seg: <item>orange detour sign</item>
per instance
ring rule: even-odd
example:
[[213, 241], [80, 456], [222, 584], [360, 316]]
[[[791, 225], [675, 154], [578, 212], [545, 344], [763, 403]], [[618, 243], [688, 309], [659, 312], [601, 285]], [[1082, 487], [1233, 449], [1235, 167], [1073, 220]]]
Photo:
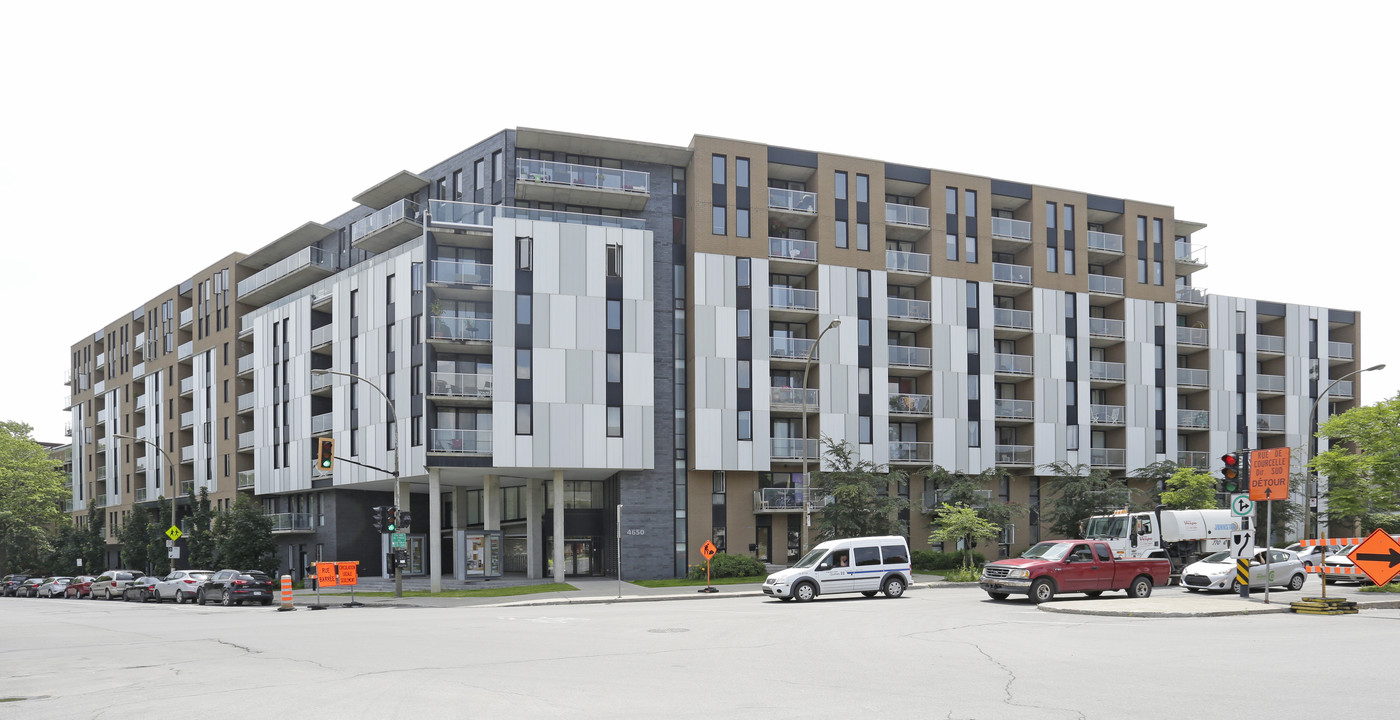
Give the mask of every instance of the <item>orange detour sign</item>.
[[1377, 529], [1348, 555], [1355, 566], [1365, 573], [1368, 578], [1378, 586], [1388, 584], [1400, 571], [1400, 544], [1382, 529]]
[[1250, 453], [1248, 476], [1249, 476], [1249, 498], [1254, 501], [1285, 500], [1289, 497], [1290, 449], [1285, 447], [1271, 449], [1255, 450]]
[[352, 561], [348, 562], [338, 562], [336, 565], [338, 572], [338, 584], [341, 586], [353, 586], [357, 585], [357, 569], [358, 561]]
[[717, 553], [717, 548], [712, 542], [707, 540], [702, 546], [700, 551], [703, 557], [708, 561]]
[[337, 585], [336, 563], [330, 562], [316, 562], [316, 567], [318, 587], [331, 587]]

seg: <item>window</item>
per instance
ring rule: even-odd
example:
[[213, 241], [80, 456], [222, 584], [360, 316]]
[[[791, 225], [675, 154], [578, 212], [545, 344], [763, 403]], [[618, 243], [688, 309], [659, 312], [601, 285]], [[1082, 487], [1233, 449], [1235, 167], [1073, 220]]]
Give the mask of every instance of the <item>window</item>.
[[716, 206], [712, 208], [712, 234], [719, 235], [724, 235], [727, 233], [726, 224], [726, 208], [723, 206]]
[[976, 202], [977, 195], [975, 190], [964, 190], [964, 216], [972, 218], [976, 216]]
[[869, 227], [868, 223], [858, 222], [856, 226], [857, 228], [857, 249], [863, 251], [869, 251], [870, 247], [869, 232]]
[[1063, 226], [1066, 231], [1074, 231], [1074, 207], [1067, 204], [1063, 206]]
[[747, 410], [742, 410], [737, 412], [737, 421], [738, 425], [737, 432], [737, 440], [752, 440], [752, 412]]
[[517, 379], [528, 380], [532, 377], [532, 349], [516, 349], [516, 371], [515, 376]]
[[1046, 257], [1047, 267], [1047, 271], [1053, 273], [1058, 272], [1058, 250], [1054, 247], [1048, 247]]
[[751, 275], [750, 270], [751, 266], [751, 262], [749, 258], [736, 258], [736, 287], [750, 287], [751, 283]]
[[967, 307], [970, 309], [974, 309], [978, 308], [978, 289], [976, 281], [968, 281], [966, 288], [966, 297]]
[[532, 313], [532, 296], [527, 294], [520, 294], [516, 296], [516, 325], [529, 325], [532, 321], [531, 317]]
[[1052, 202], [1046, 202], [1045, 206], [1046, 224], [1047, 228], [1052, 229], [1056, 229], [1056, 219], [1057, 211], [1056, 204]]
[[856, 201], [859, 203], [869, 203], [869, 176], [857, 173], [856, 194]]
[[736, 232], [738, 237], [750, 238], [750, 211], [746, 208], [738, 208], [736, 211]]
[[837, 248], [849, 248], [849, 233], [847, 220], [835, 220], [835, 244]]
[[525, 270], [532, 270], [532, 237], [528, 236], [521, 236], [516, 238], [518, 253], [518, 269]]
[[748, 158], [736, 158], [736, 187], [746, 188], [750, 186], [750, 171], [749, 173], [750, 162]]
[[736, 383], [738, 388], [743, 389], [751, 388], [751, 361], [747, 360], [738, 360], [736, 366]]
[[970, 237], [966, 237], [965, 250], [965, 261], [969, 263], [977, 263], [977, 238], [969, 236]]
[[518, 403], [516, 406], [516, 435], [532, 435], [532, 405], [528, 403]]
[[622, 437], [623, 433], [622, 408], [613, 406], [607, 407], [607, 416], [606, 420], [608, 437]]
[[608, 353], [606, 363], [606, 381], [610, 383], [618, 383], [622, 381], [622, 355], [619, 353]]
[[949, 187], [945, 189], [945, 213], [949, 215], [957, 215], [958, 192], [956, 188]]
[[726, 156], [722, 155], [712, 155], [712, 183], [718, 185], [722, 185], [726, 183]]
[[844, 201], [848, 199], [848, 177], [846, 172], [840, 171], [835, 171], [835, 200]]
[[607, 300], [607, 329], [612, 330], [620, 330], [622, 327], [621, 310], [621, 300]]
[[500, 181], [503, 177], [503, 155], [502, 151], [495, 151], [492, 155], [492, 177], [493, 181]]
[[901, 564], [909, 562], [908, 554], [904, 546], [894, 545], [881, 546], [883, 561], [886, 564]]
[[946, 233], [946, 248], [945, 255], [947, 260], [954, 261], [958, 260], [958, 236], [954, 233]]
[[1075, 274], [1075, 265], [1074, 250], [1070, 249], [1064, 249], [1064, 274], [1071, 275]]
[[621, 277], [622, 273], [622, 247], [618, 244], [607, 244], [607, 273], [609, 277]]
[[747, 338], [751, 337], [751, 310], [747, 309], [739, 309], [737, 312], [736, 325], [736, 336], [740, 338]]
[[870, 547], [857, 547], [853, 549], [854, 563], [855, 566], [877, 566], [881, 564], [880, 553], [878, 546], [872, 546]]
[[857, 441], [861, 444], [869, 444], [873, 442], [872, 421], [872, 417], [863, 415], [859, 416], [858, 427], [859, 436]]
[[486, 182], [485, 160], [476, 160], [474, 163], [474, 189], [479, 190], [484, 189]]

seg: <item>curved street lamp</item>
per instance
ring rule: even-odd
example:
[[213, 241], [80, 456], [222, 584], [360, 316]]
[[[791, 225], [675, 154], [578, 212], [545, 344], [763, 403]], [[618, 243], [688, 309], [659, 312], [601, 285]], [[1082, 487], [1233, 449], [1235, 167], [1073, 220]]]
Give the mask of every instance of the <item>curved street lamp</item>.
[[840, 326], [841, 322], [840, 318], [834, 318], [819, 334], [809, 349], [805, 360], [802, 384], [802, 480], [804, 484], [802, 495], [803, 518], [801, 540], [801, 554], [805, 555], [809, 548], [810, 530], [810, 517], [811, 483], [808, 474], [808, 408], [807, 398], [809, 372], [817, 349], [823, 336], [832, 329]]
[[[1308, 467], [1310, 460], [1312, 445], [1316, 438], [1316, 432], [1314, 425], [1319, 404], [1328, 394], [1332, 388], [1342, 381], [1353, 376], [1366, 372], [1385, 369], [1386, 365], [1382, 363], [1346, 374], [1334, 380], [1324, 389], [1314, 401], [1311, 408], [1308, 421], [1304, 431], [1303, 462], [1302, 466], [1305, 480], [1305, 497], [1303, 524], [1303, 538], [1308, 539], [1309, 505], [1311, 499], [1312, 479], [1312, 474]], [[1321, 537], [1320, 525], [1316, 536]], [[1318, 512], [1319, 521], [1322, 513]]]
[[[168, 481], [170, 486], [174, 491], [172, 495], [173, 499], [179, 499], [179, 480], [176, 471], [176, 465], [170, 455], [157, 443], [149, 439], [131, 435], [112, 433], [112, 437], [135, 441], [144, 443], [156, 449], [165, 459], [169, 467]], [[173, 524], [178, 510], [172, 499], [171, 507]], [[175, 572], [174, 558], [170, 558], [170, 573]]]

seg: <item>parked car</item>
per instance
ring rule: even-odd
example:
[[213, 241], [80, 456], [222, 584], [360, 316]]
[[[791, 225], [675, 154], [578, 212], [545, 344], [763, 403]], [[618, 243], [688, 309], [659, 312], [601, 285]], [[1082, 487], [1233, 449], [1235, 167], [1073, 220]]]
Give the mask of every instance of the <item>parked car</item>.
[[85, 597], [91, 598], [91, 584], [96, 578], [92, 576], [83, 575], [74, 577], [67, 585], [64, 590], [64, 595], [65, 599], [81, 599]]
[[45, 582], [47, 578], [43, 577], [30, 577], [24, 581], [17, 589], [15, 595], [17, 597], [37, 597], [37, 590], [39, 586]]
[[18, 588], [30, 577], [24, 574], [11, 574], [5, 576], [0, 581], [0, 596], [16, 597]]
[[[1284, 550], [1295, 552], [1306, 567], [1310, 567], [1319, 564], [1319, 560], [1323, 554], [1324, 546], [1303, 546], [1299, 543], [1294, 543], [1285, 547]], [[1346, 546], [1330, 544], [1325, 547], [1327, 557], [1339, 554]]]
[[[1269, 586], [1281, 586], [1289, 590], [1298, 591], [1302, 589], [1306, 579], [1306, 569], [1296, 553], [1276, 548], [1262, 548], [1257, 550], [1251, 559], [1250, 574], [1250, 587], [1260, 589]], [[1187, 591], [1194, 592], [1202, 590], [1239, 592], [1236, 560], [1228, 550], [1214, 553], [1184, 568], [1180, 582]]]
[[176, 570], [158, 581], [155, 586], [155, 593], [157, 601], [172, 600], [177, 603], [194, 602], [198, 595], [198, 591], [210, 577], [214, 575], [214, 571], [206, 570]]
[[816, 546], [793, 566], [769, 575], [762, 587], [764, 594], [786, 602], [795, 599], [799, 602], [810, 601], [823, 594], [858, 592], [870, 598], [883, 591], [888, 598], [899, 598], [911, 582], [910, 556], [905, 539], [897, 536], [877, 536], [826, 541]]
[[223, 569], [214, 574], [198, 589], [197, 601], [201, 606], [209, 602], [217, 601], [225, 606], [240, 605], [247, 601], [251, 602], [256, 601], [266, 605], [271, 605], [273, 598], [273, 582], [269, 576], [258, 570], [241, 571], [229, 569]]
[[144, 603], [154, 598], [154, 586], [160, 579], [155, 576], [142, 576], [131, 583], [124, 588], [122, 597], [124, 601], [138, 601]]
[[1132, 598], [1148, 598], [1154, 587], [1168, 585], [1172, 568], [1170, 559], [1163, 557], [1117, 559], [1109, 543], [1102, 541], [1066, 540], [1051, 540], [1038, 543], [1015, 558], [1004, 558], [985, 564], [978, 585], [992, 600], [1005, 600], [1012, 594], [1026, 594], [1032, 603], [1047, 602], [1060, 593], [1083, 593], [1092, 598], [1101, 596], [1104, 591], [1124, 590]]
[[37, 597], [51, 598], [62, 596], [64, 590], [72, 579], [71, 577], [63, 576], [58, 576], [47, 578], [44, 583], [39, 586], [36, 592]]
[[92, 598], [100, 598], [111, 601], [121, 597], [126, 587], [145, 574], [141, 571], [125, 570], [108, 570], [92, 582], [91, 594]]

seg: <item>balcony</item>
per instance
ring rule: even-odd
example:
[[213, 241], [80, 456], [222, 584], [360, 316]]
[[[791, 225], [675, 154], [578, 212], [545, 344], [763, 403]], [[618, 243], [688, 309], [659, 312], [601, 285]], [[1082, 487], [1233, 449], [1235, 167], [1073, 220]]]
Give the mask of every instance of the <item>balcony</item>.
[[1180, 304], [1203, 306], [1208, 305], [1207, 298], [1208, 293], [1204, 289], [1192, 286], [1179, 286], [1175, 288], [1176, 302]]
[[1092, 361], [1089, 364], [1089, 377], [1091, 382], [1113, 384], [1125, 382], [1125, 364], [1120, 362]]
[[133, 408], [135, 412], [143, 412], [147, 409], [148, 401], [148, 395], [143, 394], [136, 397], [133, 402]]
[[1178, 346], [1208, 347], [1209, 341], [1209, 337], [1208, 328], [1198, 327], [1185, 327], [1179, 326], [1176, 328], [1177, 342]]
[[994, 361], [994, 374], [999, 375], [1006, 375], [1022, 377], [1033, 375], [1033, 356], [1001, 353], [995, 353], [993, 357]]
[[246, 431], [238, 434], [237, 439], [237, 449], [240, 451], [250, 451], [254, 448], [255, 442], [255, 431]]
[[815, 349], [815, 340], [805, 338], [783, 337], [770, 337], [771, 344], [770, 359], [805, 361], [810, 350], [812, 357], [816, 359], [820, 355]]
[[930, 275], [930, 255], [923, 253], [908, 252], [902, 251], [886, 250], [886, 271], [919, 275]]
[[429, 323], [429, 340], [459, 343], [491, 343], [493, 336], [493, 320], [488, 318], [437, 316], [432, 316]]
[[239, 490], [247, 490], [255, 488], [255, 472], [250, 470], [248, 471], [239, 471], [237, 474], [237, 481], [236, 488]]
[[891, 297], [887, 298], [888, 306], [888, 317], [892, 320], [909, 320], [918, 323], [927, 323], [931, 321], [931, 302], [926, 300], [907, 299]]
[[1098, 338], [1120, 340], [1125, 338], [1125, 324], [1123, 320], [1115, 319], [1090, 317], [1089, 322], [1089, 331], [1091, 338]]
[[1009, 218], [992, 217], [992, 235], [993, 239], [1030, 242], [1032, 238], [1032, 224], [1027, 221], [1017, 220]]
[[92, 472], [92, 478], [98, 482], [104, 482], [109, 479], [107, 476], [107, 465], [98, 465]]
[[[771, 458], [775, 460], [801, 460], [804, 440], [800, 438], [772, 438], [770, 442]], [[807, 459], [814, 461], [819, 459], [818, 440], [814, 438], [808, 438], [805, 442]]]
[[933, 406], [933, 399], [932, 395], [899, 393], [889, 393], [888, 398], [890, 416], [928, 416], [932, 414]]
[[1210, 418], [1209, 410], [1187, 409], [1178, 409], [1177, 414], [1177, 424], [1179, 429], [1199, 429], [1203, 430], [1209, 428]]
[[253, 371], [255, 364], [255, 354], [249, 354], [238, 358], [236, 365], [236, 374], [240, 376], [245, 375]]
[[1280, 434], [1286, 432], [1286, 416], [1281, 414], [1270, 414], [1260, 413], [1256, 415], [1257, 425], [1257, 432], [1260, 434]]
[[886, 237], [899, 240], [916, 240], [930, 230], [930, 212], [928, 208], [886, 202], [885, 207]]
[[1273, 354], [1282, 354], [1285, 350], [1285, 338], [1281, 336], [1267, 335], [1256, 335], [1256, 349], [1258, 353]]
[[1260, 374], [1256, 376], [1256, 392], [1260, 393], [1277, 394], [1281, 394], [1285, 392], [1286, 388], [1286, 383], [1285, 376], [1279, 375], [1272, 375]]
[[314, 516], [310, 513], [275, 513], [266, 515], [272, 520], [272, 533], [309, 533], [315, 531]]
[[337, 269], [335, 252], [324, 252], [316, 246], [308, 246], [243, 280], [238, 283], [238, 301], [260, 306], [293, 292], [309, 286], [318, 281], [335, 273]]
[[67, 513], [71, 513], [73, 510], [73, 502], [71, 498], [66, 498], [61, 501], [61, 511]]
[[310, 385], [310, 389], [313, 394], [326, 390], [334, 384], [334, 379], [336, 376], [328, 374], [315, 374], [311, 376]]
[[1115, 296], [1124, 296], [1124, 279], [1117, 277], [1093, 274], [1088, 274], [1088, 288], [1090, 293], [1097, 294]]
[[194, 393], [194, 376], [192, 375], [185, 378], [180, 378], [180, 395], [188, 395]]
[[326, 346], [334, 341], [334, 324], [327, 324], [311, 330], [311, 349], [315, 350]]
[[182, 430], [191, 428], [193, 426], [195, 419], [195, 412], [193, 410], [182, 412], [180, 416], [180, 424], [179, 426]]
[[63, 376], [63, 384], [67, 386], [73, 385], [72, 384], [74, 373], [72, 368], [64, 369]]
[[143, 487], [139, 487], [135, 489], [133, 494], [135, 502], [139, 503], [147, 501], [149, 493], [147, 488]]
[[1207, 266], [1205, 248], [1196, 246], [1189, 242], [1181, 241], [1175, 241], [1175, 260], [1178, 266], [1188, 266], [1180, 269], [1189, 271], [1193, 269], [1197, 269]]
[[64, 422], [64, 431], [65, 437], [72, 437], [73, 432], [72, 421], [70, 420]]
[[[105, 367], [105, 353], [101, 352], [96, 354], [94, 364], [94, 369], [101, 369]], [[181, 324], [188, 324], [188, 320], [186, 322]]]
[[1200, 470], [1208, 470], [1210, 467], [1210, 453], [1207, 451], [1189, 451], [1183, 450], [1177, 452], [1177, 466], [1194, 468]]
[[[754, 513], [794, 513], [803, 511], [803, 503], [806, 496], [805, 488], [795, 487], [791, 488], [763, 488], [754, 491]], [[832, 500], [831, 496], [823, 495], [819, 497], [813, 495], [807, 506], [807, 511], [816, 511], [829, 505]]]
[[1187, 368], [1178, 367], [1177, 372], [1177, 386], [1182, 387], [1205, 388], [1209, 387], [1209, 373], [1208, 369]]
[[236, 412], [240, 413], [250, 411], [255, 407], [256, 391], [251, 391], [237, 396], [236, 407]]
[[1034, 446], [1020, 445], [995, 445], [995, 463], [999, 466], [1032, 466], [1034, 462]]
[[894, 465], [908, 464], [927, 465], [932, 463], [933, 449], [933, 442], [903, 442], [891, 441], [889, 445], [889, 464]]
[[179, 316], [179, 326], [181, 329], [185, 329], [192, 324], [193, 316], [193, 306], [180, 311]]
[[492, 431], [486, 430], [432, 429], [430, 433], [430, 445], [427, 452], [436, 453], [467, 455], [488, 456], [492, 454]]
[[102, 494], [94, 496], [95, 505], [98, 507], [110, 507], [113, 500], [113, 498], [106, 494]]
[[889, 349], [889, 366], [894, 367], [904, 367], [927, 368], [932, 366], [932, 349], [913, 346], [890, 345]]
[[1354, 359], [1354, 354], [1353, 344], [1349, 342], [1341, 342], [1329, 341], [1327, 344], [1327, 358], [1337, 360], [1349, 361]]
[[1033, 316], [1031, 311], [1002, 308], [994, 308], [993, 315], [993, 324], [995, 329], [1000, 329], [1029, 332], [1033, 329]]
[[1095, 259], [1095, 254], [1118, 256], [1123, 256], [1123, 235], [1091, 230], [1087, 232], [1086, 243], [1088, 252], [1091, 259]]
[[818, 308], [818, 292], [815, 290], [785, 287], [770, 287], [770, 307], [774, 310], [789, 310], [809, 312], [816, 312]]
[[351, 224], [350, 229], [351, 242], [355, 248], [375, 253], [381, 253], [422, 234], [423, 210], [420, 205], [403, 198]]
[[1006, 399], [994, 399], [994, 416], [996, 420], [1023, 421], [1030, 421], [1034, 419], [1034, 401], [1030, 400]]
[[191, 496], [194, 492], [194, 482], [190, 480], [180, 482], [180, 492], [181, 496]]
[[1032, 268], [1028, 266], [992, 262], [993, 279], [994, 283], [1022, 286], [1030, 286], [1032, 282]]
[[646, 230], [646, 222], [639, 218], [572, 212], [534, 209], [440, 200], [431, 200], [429, 204], [429, 225], [476, 231], [489, 230], [497, 217], [550, 222]]
[[[447, 287], [438, 289], [441, 295], [454, 299], [473, 299], [466, 295], [460, 297], [450, 292], [450, 289], [476, 289], [489, 290], [493, 285], [493, 266], [489, 264], [443, 260], [433, 260], [430, 264], [430, 283]], [[489, 295], [483, 294], [482, 299], [489, 299]]]
[[1090, 425], [1097, 425], [1121, 426], [1126, 424], [1126, 417], [1125, 406], [1119, 405], [1092, 404], [1090, 408]]
[[1344, 380], [1336, 383], [1327, 394], [1334, 399], [1354, 399], [1354, 388], [1353, 381], [1349, 380]]
[[819, 408], [819, 388], [809, 388], [805, 389], [794, 387], [770, 387], [770, 408], [775, 411], [795, 411], [800, 412], [804, 405], [804, 397], [806, 407], [809, 411]]
[[[922, 501], [922, 506], [924, 513], [940, 509], [943, 503], [951, 502], [949, 490], [945, 489], [924, 490]], [[971, 507], [978, 508], [984, 508], [990, 505], [993, 495], [991, 490], [983, 489], [976, 489], [971, 491], [977, 498], [971, 500]]]
[[438, 372], [430, 372], [429, 394], [439, 405], [448, 404], [473, 404], [465, 401], [489, 401], [493, 396], [494, 377], [490, 374], [477, 374]]
[[323, 435], [331, 432], [333, 425], [333, 412], [326, 412], [320, 414], [312, 415], [310, 425], [310, 434], [313, 436]]
[[768, 194], [768, 206], [770, 216], [775, 216], [787, 224], [799, 227], [805, 227], [816, 217], [817, 193], [777, 188], [767, 188]]
[[180, 463], [190, 463], [194, 461], [195, 457], [195, 446], [191, 444], [182, 447], [180, 453]]
[[770, 259], [786, 262], [790, 261], [801, 263], [816, 263], [818, 258], [818, 244], [814, 241], [776, 237], [769, 237], [769, 255]]
[[110, 411], [104, 408], [99, 410], [96, 415], [96, 424], [103, 424], [107, 423], [111, 415]]
[[648, 172], [530, 159], [518, 159], [515, 192], [518, 199], [562, 204], [601, 207], [620, 210], [639, 211], [644, 209], [650, 197]]
[[1126, 449], [1104, 448], [1090, 448], [1090, 467], [1115, 468], [1124, 468], [1126, 465]]

